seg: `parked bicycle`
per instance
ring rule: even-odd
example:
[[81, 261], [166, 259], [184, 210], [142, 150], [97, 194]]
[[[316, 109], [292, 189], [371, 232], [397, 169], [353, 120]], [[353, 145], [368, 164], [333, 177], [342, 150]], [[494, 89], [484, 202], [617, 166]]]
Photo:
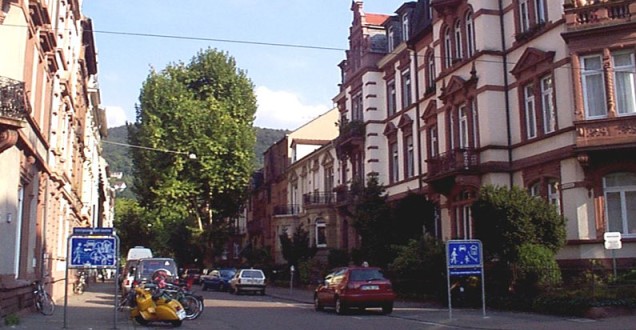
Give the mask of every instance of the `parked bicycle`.
[[177, 285], [169, 283], [166, 283], [165, 292], [175, 299], [179, 301], [183, 307], [186, 313], [186, 319], [191, 320], [195, 319], [199, 317], [203, 311], [204, 307], [203, 301], [203, 297], [195, 294], [182, 286]]
[[32, 283], [34, 288], [33, 293], [33, 297], [35, 306], [38, 311], [44, 315], [53, 315], [55, 308], [55, 304], [51, 296], [45, 291], [44, 286], [42, 282], [37, 280]]

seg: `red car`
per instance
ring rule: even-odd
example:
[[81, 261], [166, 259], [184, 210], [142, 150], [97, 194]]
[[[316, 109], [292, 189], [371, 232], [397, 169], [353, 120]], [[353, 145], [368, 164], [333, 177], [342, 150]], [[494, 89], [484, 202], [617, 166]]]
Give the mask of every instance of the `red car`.
[[326, 276], [323, 284], [319, 285], [314, 294], [314, 306], [317, 311], [321, 311], [326, 307], [334, 307], [337, 314], [344, 314], [350, 307], [363, 308], [381, 307], [384, 314], [392, 313], [395, 296], [390, 280], [384, 277], [382, 270], [376, 267], [346, 267], [337, 270]]

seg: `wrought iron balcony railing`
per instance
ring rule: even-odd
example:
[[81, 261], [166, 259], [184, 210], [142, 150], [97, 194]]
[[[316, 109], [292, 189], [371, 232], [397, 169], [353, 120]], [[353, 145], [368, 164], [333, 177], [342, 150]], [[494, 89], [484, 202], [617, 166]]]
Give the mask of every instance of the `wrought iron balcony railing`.
[[27, 105], [24, 93], [24, 83], [10, 78], [0, 76], [0, 118], [8, 118], [18, 120], [25, 120], [27, 115]]
[[280, 205], [274, 206], [273, 211], [274, 215], [298, 215], [300, 212], [300, 206], [297, 204], [289, 204], [287, 205]]
[[303, 201], [305, 206], [316, 205], [329, 205], [333, 204], [336, 200], [336, 194], [329, 192], [315, 192], [313, 193], [308, 193], [303, 196]]
[[468, 148], [458, 148], [435, 156], [428, 160], [427, 159], [429, 177], [437, 177], [460, 172], [475, 170], [479, 164], [479, 155], [474, 149]]

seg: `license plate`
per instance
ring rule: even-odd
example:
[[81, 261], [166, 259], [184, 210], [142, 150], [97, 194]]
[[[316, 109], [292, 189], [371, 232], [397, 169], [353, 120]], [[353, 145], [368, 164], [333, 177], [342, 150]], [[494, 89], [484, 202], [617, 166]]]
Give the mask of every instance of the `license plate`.
[[177, 311], [177, 315], [179, 319], [180, 320], [184, 320], [186, 316], [186, 314], [185, 310], [181, 309], [182, 310]]
[[379, 286], [377, 285], [365, 285], [367, 286], [362, 286], [361, 290], [379, 290]]

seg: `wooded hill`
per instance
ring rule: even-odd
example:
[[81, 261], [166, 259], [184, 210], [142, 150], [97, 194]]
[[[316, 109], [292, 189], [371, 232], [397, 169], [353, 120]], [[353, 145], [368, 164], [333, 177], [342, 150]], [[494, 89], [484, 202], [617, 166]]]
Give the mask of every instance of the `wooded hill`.
[[[125, 182], [128, 188], [118, 194], [119, 197], [135, 198], [130, 190], [132, 183], [132, 160], [129, 151], [129, 147], [107, 143], [102, 143], [104, 157], [109, 165], [111, 174], [116, 172], [120, 172], [124, 175], [121, 180], [115, 180]], [[256, 134], [256, 138], [254, 168], [256, 170], [263, 167], [263, 153], [271, 146], [291, 131], [288, 130], [274, 129], [254, 127]], [[112, 142], [127, 144], [128, 140], [127, 127], [125, 125], [117, 127], [108, 128], [108, 137], [104, 140]]]

